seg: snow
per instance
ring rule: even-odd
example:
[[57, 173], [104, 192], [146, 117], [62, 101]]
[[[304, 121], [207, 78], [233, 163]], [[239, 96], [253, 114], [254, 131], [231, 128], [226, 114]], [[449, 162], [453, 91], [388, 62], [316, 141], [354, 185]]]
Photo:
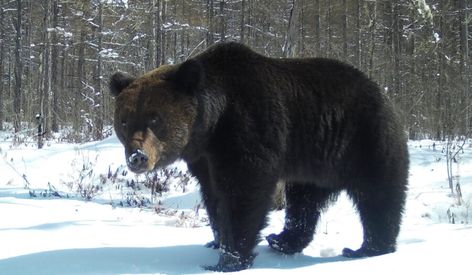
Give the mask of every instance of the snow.
[[432, 18], [431, 12], [431, 8], [430, 7], [426, 2], [425, 0], [415, 0], [417, 8], [418, 13], [423, 16], [426, 17], [430, 17]]
[[101, 2], [106, 4], [109, 5], [124, 6], [122, 7], [128, 8], [128, 0], [102, 0]]
[[102, 49], [99, 53], [102, 57], [107, 58], [118, 58], [119, 56], [119, 54], [115, 51], [112, 49]]
[[[155, 198], [152, 203], [160, 206], [140, 207], [120, 207], [118, 201], [126, 195], [126, 189], [116, 189], [117, 183], [106, 186], [88, 202], [75, 192], [79, 181], [85, 186], [95, 184], [111, 171], [119, 171], [125, 175], [122, 179], [143, 180], [130, 173], [126, 174], [123, 149], [114, 135], [100, 142], [77, 144], [50, 142], [41, 150], [36, 149], [32, 141], [13, 146], [8, 134], [0, 132], [0, 245], [0, 274], [212, 274], [201, 267], [216, 264], [219, 252], [203, 247], [212, 237], [205, 212], [200, 206], [198, 187], [193, 180], [184, 188], [177, 183], [161, 197]], [[441, 143], [426, 140], [409, 143], [411, 162], [409, 192], [397, 252], [381, 256], [355, 260], [344, 258], [339, 254], [344, 247], [358, 248], [362, 241], [362, 230], [358, 216], [344, 193], [322, 216], [313, 242], [301, 253], [291, 256], [281, 255], [271, 250], [263, 240], [256, 248], [257, 256], [252, 268], [238, 273], [244, 274], [466, 274], [470, 269], [468, 249], [472, 243], [472, 231], [470, 209], [472, 198], [472, 149], [469, 142], [454, 169], [461, 185], [463, 197], [460, 206], [450, 194], [446, 174], [446, 167]], [[267, 226], [262, 232], [262, 236], [278, 232], [283, 228], [284, 211], [272, 211]], [[186, 165], [180, 162], [173, 166], [184, 172]], [[452, 213], [457, 224], [450, 224]], [[30, 197], [32, 191], [37, 197]]]

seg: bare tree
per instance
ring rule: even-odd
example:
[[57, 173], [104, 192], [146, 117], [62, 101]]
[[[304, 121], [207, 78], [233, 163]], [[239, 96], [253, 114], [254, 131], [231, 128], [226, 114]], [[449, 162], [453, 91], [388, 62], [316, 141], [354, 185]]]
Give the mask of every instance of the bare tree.
[[402, 79], [401, 72], [401, 54], [402, 50], [401, 46], [402, 28], [400, 24], [400, 1], [392, 1], [391, 5], [392, 9], [393, 25], [392, 32], [392, 46], [394, 70], [393, 77], [394, 81], [393, 82], [393, 91], [400, 97], [401, 107], [404, 107], [404, 99], [403, 95], [401, 77]]
[[326, 3], [326, 29], [326, 53], [328, 56], [332, 56], [332, 34], [333, 30], [331, 22], [332, 20], [332, 12], [333, 14], [332, 8], [332, 4], [330, 0], [327, 0]]
[[283, 56], [288, 57], [296, 57], [297, 39], [298, 29], [297, 30], [298, 25], [299, 15], [300, 9], [299, 0], [292, 0], [291, 3], [290, 14], [288, 22], [288, 26], [283, 49]]
[[460, 51], [461, 67], [460, 71], [463, 84], [463, 95], [464, 101], [461, 109], [463, 109], [465, 114], [464, 126], [463, 126], [466, 132], [471, 132], [472, 124], [471, 111], [472, 97], [470, 94], [471, 89], [470, 84], [470, 79], [471, 75], [470, 71], [469, 50], [468, 42], [469, 30], [468, 26], [472, 18], [469, 17], [469, 12], [466, 0], [459, 0], [460, 28]]
[[361, 14], [362, 0], [356, 0], [355, 11], [356, 23], [355, 34], [356, 32], [355, 47], [355, 60], [354, 64], [359, 68], [363, 67], [362, 66], [362, 38], [361, 40], [362, 35], [361, 30], [362, 32], [361, 25]]
[[314, 7], [314, 28], [315, 48], [315, 54], [318, 56], [322, 55], [321, 54], [321, 8], [320, 1], [322, 0], [315, 0]]
[[39, 91], [39, 115], [44, 119], [44, 123], [43, 130], [47, 132], [50, 130], [49, 124], [50, 116], [50, 102], [51, 82], [50, 59], [51, 51], [49, 35], [50, 0], [43, 0], [42, 3], [43, 18], [42, 29], [42, 38], [43, 44], [41, 56], [41, 61], [40, 70], [41, 75]]
[[[85, 41], [86, 31], [85, 27], [82, 22], [80, 29], [80, 35], [78, 43], [78, 51], [76, 75], [75, 77], [76, 81], [74, 85], [76, 91], [73, 95], [73, 111], [74, 115], [73, 122], [73, 128], [75, 133], [83, 132], [81, 128], [82, 127], [81, 118], [82, 116], [81, 111], [82, 93], [84, 92], [83, 85], [85, 81], [85, 73], [84, 75], [85, 67]], [[77, 136], [76, 135], [77, 141], [81, 140]]]
[[93, 129], [93, 139], [98, 140], [103, 139], [104, 115], [103, 113], [104, 109], [103, 103], [102, 80], [102, 39], [103, 11], [102, 2], [98, 1], [96, 9], [97, 9], [97, 13], [95, 25], [95, 30], [97, 38], [96, 51], [96, 62], [94, 80], [95, 83], [92, 98], [93, 96], [94, 105], [92, 108], [94, 116]]
[[347, 35], [348, 29], [347, 31], [348, 25], [348, 11], [347, 0], [343, 0], [342, 3], [343, 10], [342, 21], [342, 26], [343, 54], [343, 60], [347, 61], [348, 57], [348, 39]]
[[219, 4], [218, 25], [219, 23], [220, 31], [219, 29], [220, 41], [222, 41], [222, 42], [226, 40], [226, 29], [227, 25], [225, 20], [226, 16], [225, 9], [225, 1], [223, 0], [221, 0]]
[[154, 2], [154, 12], [152, 13], [154, 17], [155, 27], [154, 25], [153, 36], [154, 34], [156, 56], [155, 65], [156, 67], [161, 65], [162, 64], [161, 53], [162, 47], [161, 40], [162, 42], [161, 14], [161, 0], [153, 0]]
[[6, 39], [4, 29], [4, 19], [3, 0], [0, 0], [0, 130], [4, 129], [3, 125], [4, 117], [4, 84], [3, 86], [4, 66], [5, 47]]
[[22, 0], [17, 0], [17, 15], [15, 27], [16, 34], [15, 43], [15, 89], [13, 101], [14, 123], [14, 130], [16, 134], [20, 131], [21, 123], [21, 104], [22, 82], [22, 64], [21, 55], [22, 51], [21, 44], [22, 33], [21, 35], [22, 17]]
[[[166, 60], [166, 39], [167, 39], [166, 35], [167, 35], [165, 27], [162, 27], [160, 34], [160, 43], [159, 47], [161, 48], [160, 51], [161, 55], [160, 60], [161, 60], [161, 64], [163, 64], [167, 63]], [[161, 26], [163, 26], [168, 22], [166, 22], [167, 18], [167, 1], [163, 0], [161, 0], [161, 5], [162, 5], [160, 10], [161, 22], [160, 21]]]
[[58, 69], [59, 56], [58, 27], [58, 12], [59, 14], [58, 0], [52, 0], [52, 20], [51, 43], [51, 94], [52, 98], [51, 119], [51, 130], [54, 132], [58, 132], [59, 128], [58, 121], [59, 108], [58, 104], [59, 96], [59, 84], [58, 80], [60, 75]]
[[369, 30], [370, 36], [369, 47], [368, 62], [365, 62], [365, 64], [368, 64], [368, 74], [371, 79], [373, 77], [374, 65], [375, 48], [375, 44], [377, 21], [377, 1], [375, 1], [369, 5]]
[[207, 46], [212, 45], [214, 42], [214, 0], [206, 0], [207, 26], [208, 30], [207, 31], [207, 35], [206, 40]]
[[240, 42], [243, 43], [245, 42], [245, 26], [246, 2], [247, 1], [243, 0], [241, 1], [240, 24]]

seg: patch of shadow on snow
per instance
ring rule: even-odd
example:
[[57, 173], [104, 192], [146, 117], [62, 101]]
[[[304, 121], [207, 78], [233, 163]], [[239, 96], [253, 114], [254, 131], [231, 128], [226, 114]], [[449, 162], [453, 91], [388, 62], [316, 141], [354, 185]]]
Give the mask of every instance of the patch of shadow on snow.
[[145, 273], [158, 274], [180, 274], [184, 273], [191, 274], [202, 273], [201, 265], [208, 264], [209, 259], [217, 258], [217, 252], [210, 250], [199, 245], [186, 245], [184, 246], [163, 247], [155, 248], [125, 248], [121, 247], [111, 248], [97, 248], [60, 250], [43, 252], [9, 258], [0, 260], [0, 274], [37, 274], [35, 275], [46, 274], [50, 275], [59, 274], [141, 274]]
[[277, 252], [270, 248], [266, 246], [258, 246], [256, 250], [258, 254], [253, 265], [252, 269], [292, 269], [305, 267], [314, 265], [319, 264], [331, 263], [335, 262], [350, 261], [354, 259], [344, 257], [340, 255], [339, 256], [321, 257], [315, 257], [299, 253], [292, 255], [287, 255]]
[[404, 239], [399, 241], [399, 243], [404, 244], [412, 244], [425, 242], [425, 240], [423, 239], [415, 238], [412, 238], [408, 239]]
[[79, 222], [73, 222], [69, 221], [67, 222], [47, 223], [31, 226], [26, 227], [10, 228], [1, 228], [0, 231], [21, 230], [57, 230], [66, 227], [74, 226], [78, 226], [82, 225], [83, 221]]
[[162, 201], [163, 206], [167, 208], [180, 209], [195, 209], [197, 205], [201, 203], [201, 199], [200, 194], [197, 189], [183, 194], [177, 195], [170, 197], [163, 198]]
[[[0, 259], [0, 274], [13, 274], [20, 275], [33, 274], [37, 275], [46, 274], [50, 275], [61, 274], [145, 274], [197, 274], [206, 273], [201, 266], [216, 264], [218, 257], [218, 251], [206, 248], [200, 245], [185, 245], [179, 246], [148, 248], [125, 247], [72, 249], [41, 252], [4, 259]], [[251, 269], [290, 269], [331, 262], [346, 261], [349, 260], [341, 256], [331, 257], [313, 257], [301, 254], [287, 256], [273, 252], [268, 252], [269, 248], [262, 246], [258, 246], [257, 251], [259, 255], [256, 259], [254, 265]]]

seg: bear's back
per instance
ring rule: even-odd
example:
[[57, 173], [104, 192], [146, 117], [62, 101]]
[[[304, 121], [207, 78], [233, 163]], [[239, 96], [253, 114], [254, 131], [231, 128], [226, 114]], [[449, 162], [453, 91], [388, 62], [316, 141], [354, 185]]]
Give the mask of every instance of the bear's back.
[[[333, 174], [343, 177], [342, 173], [332, 173], [331, 168], [346, 172], [346, 177], [358, 168], [352, 164], [361, 163], [364, 158], [375, 160], [379, 150], [384, 152], [386, 143], [395, 142], [399, 137], [391, 137], [393, 132], [401, 132], [401, 127], [396, 118], [390, 103], [381, 92], [378, 85], [357, 69], [339, 61], [323, 58], [303, 58], [297, 59], [269, 58], [255, 52], [243, 45], [231, 42], [214, 46], [196, 58], [203, 64], [208, 85], [215, 85], [216, 88], [206, 88], [222, 91], [225, 95], [228, 103], [224, 124], [224, 129], [237, 129], [236, 134], [244, 136], [244, 140], [269, 147], [262, 150], [274, 150], [276, 154], [282, 156], [280, 165], [283, 174], [302, 180], [313, 175], [326, 175], [325, 180], [338, 180], [330, 178]], [[377, 151], [377, 144], [382, 147]]]

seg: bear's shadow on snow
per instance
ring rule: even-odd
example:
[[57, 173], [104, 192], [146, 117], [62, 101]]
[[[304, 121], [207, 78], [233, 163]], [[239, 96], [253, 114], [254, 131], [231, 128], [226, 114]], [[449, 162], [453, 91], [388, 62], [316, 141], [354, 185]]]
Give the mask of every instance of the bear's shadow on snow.
[[[135, 248], [131, 247], [113, 248], [91, 248], [48, 251], [14, 257], [0, 260], [0, 274], [79, 274], [134, 274], [141, 273], [181, 274], [183, 273], [190, 274], [205, 273], [203, 266], [215, 264], [218, 258], [218, 251], [206, 248], [201, 245], [183, 245], [178, 246], [151, 248]], [[259, 254], [254, 263], [253, 269], [269, 268], [280, 269], [293, 269], [323, 263], [347, 260], [341, 256], [322, 258], [312, 257], [301, 254], [290, 256], [286, 256], [273, 252], [268, 247], [258, 246], [256, 250]]]

